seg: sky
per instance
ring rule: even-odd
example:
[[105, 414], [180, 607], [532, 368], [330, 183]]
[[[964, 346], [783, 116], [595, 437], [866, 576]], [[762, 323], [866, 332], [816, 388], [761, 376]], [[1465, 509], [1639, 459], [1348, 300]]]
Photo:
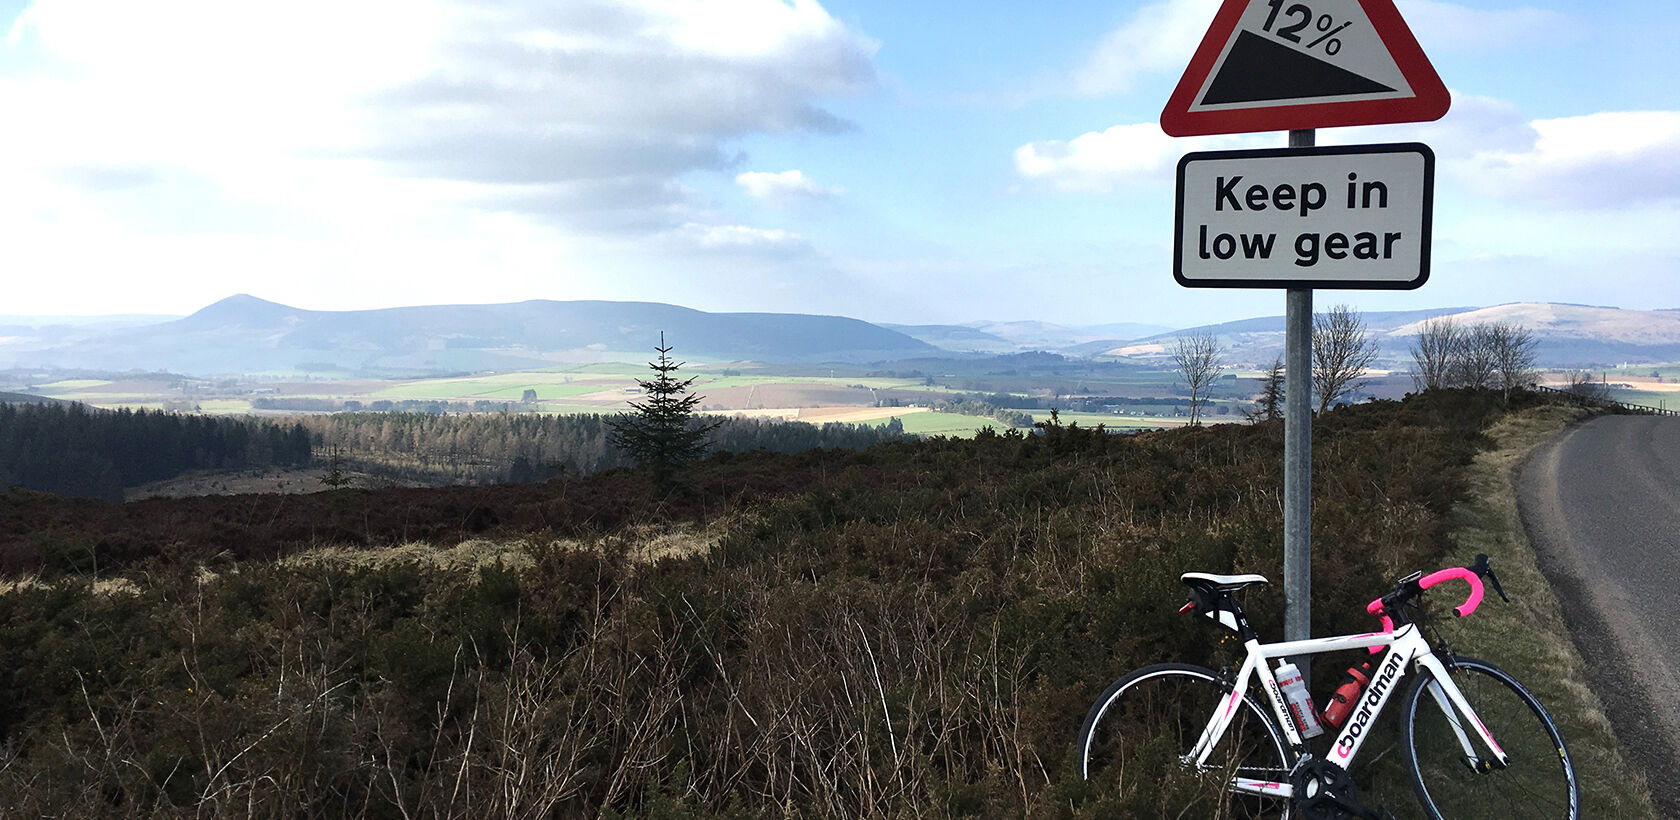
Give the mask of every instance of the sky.
[[[660, 301], [706, 310], [819, 313], [906, 324], [1032, 319], [1072, 325], [1136, 322], [1183, 327], [1284, 312], [1282, 291], [1184, 289], [1171, 278], [1175, 163], [1186, 151], [1284, 146], [1284, 132], [1174, 139], [1160, 131], [1159, 114], [1218, 8], [1219, 0], [1007, 2], [988, 0], [290, 0], [284, 4], [218, 0], [0, 0], [0, 256], [5, 263], [0, 315], [185, 314], [238, 292], [317, 311], [556, 298]], [[1440, 122], [1318, 130], [1319, 145], [1424, 141], [1438, 157], [1431, 279], [1415, 292], [1316, 291], [1315, 302], [1381, 311], [1546, 300], [1641, 309], [1680, 307], [1680, 3], [1624, 0], [1395, 0], [1454, 99]]]

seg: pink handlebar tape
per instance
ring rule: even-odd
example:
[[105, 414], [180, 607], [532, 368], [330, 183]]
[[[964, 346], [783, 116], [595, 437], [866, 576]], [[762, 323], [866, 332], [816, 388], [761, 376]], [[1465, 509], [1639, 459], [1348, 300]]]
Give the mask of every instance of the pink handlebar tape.
[[[1418, 583], [1420, 589], [1426, 590], [1444, 581], [1456, 579], [1465, 581], [1470, 587], [1470, 593], [1463, 604], [1452, 609], [1457, 617], [1467, 617], [1477, 609], [1483, 597], [1483, 585], [1477, 573], [1463, 567], [1454, 567], [1437, 571], [1421, 578]], [[1394, 631], [1394, 622], [1384, 611], [1382, 598], [1370, 602], [1367, 607], [1368, 613], [1381, 619], [1384, 633]], [[1382, 651], [1382, 647], [1371, 647], [1370, 652], [1374, 654]]]
[[[1470, 593], [1464, 603], [1453, 610], [1458, 617], [1465, 617], [1473, 613], [1479, 605], [1483, 596], [1483, 585], [1479, 577], [1471, 570], [1461, 567], [1454, 567], [1437, 571], [1421, 578], [1418, 583], [1420, 589], [1426, 590], [1443, 581], [1455, 579], [1464, 580], [1471, 588]], [[1392, 626], [1387, 616], [1383, 614], [1384, 607], [1380, 598], [1368, 603], [1367, 612], [1372, 615], [1382, 617], [1387, 628]]]
[[1476, 610], [1483, 598], [1483, 585], [1476, 573], [1463, 567], [1443, 569], [1422, 578], [1419, 582], [1420, 589], [1427, 589], [1443, 581], [1457, 579], [1466, 581], [1471, 588], [1470, 593], [1464, 603], [1453, 610], [1458, 617], [1466, 617]]

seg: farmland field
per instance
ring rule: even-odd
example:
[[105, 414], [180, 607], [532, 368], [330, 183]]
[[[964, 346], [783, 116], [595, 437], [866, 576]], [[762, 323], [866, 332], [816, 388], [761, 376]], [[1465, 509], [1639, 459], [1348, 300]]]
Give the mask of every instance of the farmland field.
[[993, 419], [975, 416], [936, 412], [924, 412], [899, 417], [904, 426], [905, 432], [920, 435], [970, 436], [983, 427], [990, 426], [998, 430], [1007, 426]]
[[[1052, 358], [1041, 361], [1002, 356], [983, 360], [932, 360], [888, 366], [780, 366], [755, 363], [689, 364], [678, 375], [694, 379], [690, 389], [701, 397], [699, 410], [718, 415], [744, 414], [789, 420], [880, 425], [897, 416], [912, 434], [967, 435], [988, 425], [1001, 429], [1008, 425], [986, 414], [996, 411], [1021, 412], [1042, 423], [1056, 406], [1063, 422], [1116, 430], [1174, 427], [1189, 422], [1179, 374], [1169, 368]], [[636, 382], [650, 376], [645, 364], [628, 361], [567, 365], [520, 371], [479, 373], [404, 380], [347, 380], [199, 379], [161, 374], [114, 374], [107, 378], [77, 376], [28, 385], [26, 392], [108, 408], [157, 409], [214, 414], [290, 415], [350, 409], [474, 412], [508, 410], [549, 414], [610, 414], [629, 410], [628, 403], [642, 397]], [[1617, 401], [1657, 408], [1680, 409], [1679, 368], [1658, 366], [1614, 370], [1594, 374]], [[1250, 368], [1229, 368], [1216, 383], [1205, 416], [1212, 423], [1240, 420], [1257, 392], [1261, 373]], [[1364, 388], [1370, 395], [1396, 399], [1416, 388], [1406, 373], [1372, 372]], [[1561, 387], [1564, 374], [1544, 374], [1541, 382]], [[524, 401], [527, 390], [535, 392], [535, 401]]]
[[595, 378], [583, 381], [539, 381], [538, 377], [546, 374], [522, 373], [508, 373], [492, 377], [442, 381], [427, 381], [398, 384], [375, 393], [376, 398], [397, 399], [458, 400], [497, 399], [518, 402], [526, 389], [535, 390], [539, 400], [566, 398], [588, 394], [624, 386], [621, 382]]

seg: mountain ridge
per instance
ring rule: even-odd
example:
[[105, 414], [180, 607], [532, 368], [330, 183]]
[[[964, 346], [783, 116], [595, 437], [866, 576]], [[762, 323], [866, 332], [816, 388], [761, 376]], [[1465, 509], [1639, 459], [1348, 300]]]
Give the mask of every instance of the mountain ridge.
[[[1265, 316], [1176, 330], [1130, 322], [1081, 327], [1029, 320], [916, 325], [876, 324], [842, 316], [756, 312], [713, 313], [659, 302], [589, 300], [412, 306], [342, 311], [310, 311], [239, 292], [185, 316], [144, 324], [87, 320], [47, 326], [0, 326], [0, 368], [172, 371], [192, 375], [283, 373], [395, 377], [496, 370], [536, 369], [563, 364], [638, 360], [650, 355], [662, 332], [680, 357], [699, 362], [757, 361], [792, 364], [833, 363], [861, 364], [1044, 351], [1075, 357], [1162, 360], [1178, 335], [1208, 331], [1222, 339], [1228, 363], [1265, 365], [1282, 352], [1285, 317]], [[1455, 307], [1361, 313], [1382, 350], [1379, 359], [1403, 367], [1421, 321], [1450, 316], [1462, 324], [1511, 320], [1533, 332], [1543, 367], [1680, 361], [1680, 309], [1639, 310], [1555, 303], [1512, 303], [1487, 307]]]
[[[1680, 362], [1680, 309], [1637, 310], [1576, 304], [1521, 302], [1484, 307], [1462, 307], [1360, 313], [1360, 317], [1379, 346], [1379, 362], [1401, 365], [1410, 363], [1410, 347], [1425, 320], [1448, 317], [1462, 326], [1509, 321], [1527, 329], [1536, 341], [1536, 359], [1543, 367], [1568, 368], [1627, 363]], [[1190, 328], [1107, 346], [1100, 341], [1064, 351], [1068, 354], [1110, 358], [1158, 358], [1166, 355], [1174, 339], [1185, 334], [1208, 332], [1220, 339], [1228, 360], [1263, 366], [1282, 354], [1286, 332], [1284, 316], [1268, 316]]]
[[346, 311], [311, 311], [238, 293], [179, 319], [57, 345], [48, 340], [26, 350], [15, 344], [0, 348], [0, 366], [122, 369], [164, 369], [193, 374], [242, 373], [305, 370], [384, 374], [403, 374], [532, 368], [601, 360], [612, 354], [650, 355], [662, 331], [681, 356], [702, 361], [769, 360], [796, 362], [860, 362], [927, 356], [944, 351], [906, 335], [848, 317], [773, 313], [709, 313], [666, 303], [538, 300], [493, 305], [433, 305]]

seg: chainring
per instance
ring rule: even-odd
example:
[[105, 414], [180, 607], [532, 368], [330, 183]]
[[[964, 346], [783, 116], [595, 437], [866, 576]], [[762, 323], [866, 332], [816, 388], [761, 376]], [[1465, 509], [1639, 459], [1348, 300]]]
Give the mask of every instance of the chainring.
[[1293, 794], [1292, 803], [1298, 814], [1306, 820], [1381, 820], [1383, 816], [1368, 808], [1359, 800], [1357, 786], [1348, 771], [1326, 760], [1310, 759], [1301, 762], [1292, 773], [1290, 779]]

